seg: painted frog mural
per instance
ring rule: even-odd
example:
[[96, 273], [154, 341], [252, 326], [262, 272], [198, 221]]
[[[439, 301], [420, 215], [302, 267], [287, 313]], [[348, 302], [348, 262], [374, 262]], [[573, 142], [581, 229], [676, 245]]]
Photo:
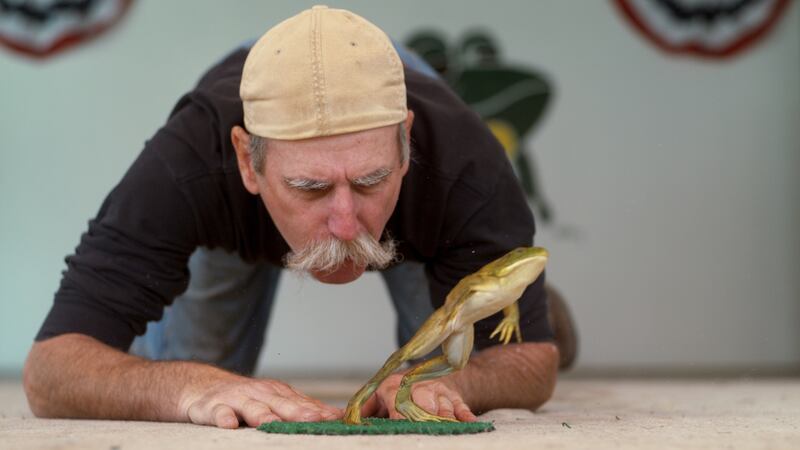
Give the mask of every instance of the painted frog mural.
[[501, 60], [499, 47], [489, 33], [481, 31], [473, 31], [465, 34], [456, 48], [449, 47], [443, 36], [433, 30], [416, 32], [406, 40], [405, 45], [431, 65], [462, 99], [480, 115], [503, 146], [527, 195], [536, 214], [546, 225], [553, 220], [553, 210], [543, 194], [532, 155], [523, 145], [543, 116], [553, 96], [553, 87], [544, 74], [535, 70], [506, 63]]

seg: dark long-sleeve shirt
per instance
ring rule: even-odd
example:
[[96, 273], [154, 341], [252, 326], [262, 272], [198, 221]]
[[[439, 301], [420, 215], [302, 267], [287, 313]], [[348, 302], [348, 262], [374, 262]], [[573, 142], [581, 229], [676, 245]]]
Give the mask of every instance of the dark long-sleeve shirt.
[[[147, 142], [142, 152], [104, 202], [73, 254], [66, 258], [67, 266], [53, 305], [36, 339], [40, 340], [71, 332], [85, 334], [125, 351], [135, 336], [144, 333], [147, 322], [160, 319], [165, 306], [186, 289], [189, 279], [187, 259], [198, 246], [219, 247], [238, 253], [245, 261], [280, 264], [289, 247], [276, 228], [260, 198], [247, 192], [242, 184], [234, 150], [229, 138], [231, 127], [243, 124], [242, 105], [238, 93], [246, 49], [233, 53], [209, 70], [194, 89], [179, 100], [165, 125]], [[531, 245], [535, 229], [532, 214], [500, 144], [496, 141], [480, 119], [441, 82], [406, 69], [408, 107], [415, 112], [410, 167], [402, 185], [398, 203], [386, 227], [397, 241], [403, 259], [424, 261], [430, 284], [432, 307], [440, 307], [447, 293], [459, 280], [514, 247]], [[524, 292], [519, 302], [522, 332], [524, 341], [550, 340], [542, 276]], [[475, 344], [478, 349], [494, 344], [487, 338], [502, 316], [497, 314], [476, 324]]]

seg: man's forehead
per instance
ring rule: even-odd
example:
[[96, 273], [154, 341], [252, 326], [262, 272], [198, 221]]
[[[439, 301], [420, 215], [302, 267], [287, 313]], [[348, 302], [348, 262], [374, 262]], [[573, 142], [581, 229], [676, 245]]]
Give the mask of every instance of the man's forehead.
[[388, 142], [396, 140], [397, 134], [401, 123], [400, 123], [354, 132], [323, 136], [314, 137], [305, 139], [289, 140], [269, 138], [268, 141], [280, 147], [309, 148], [318, 148], [322, 147], [329, 148], [350, 147], [364, 143], [375, 142]]
[[391, 169], [399, 163], [398, 145], [395, 126], [344, 135], [323, 137], [297, 141], [269, 140], [267, 147], [267, 165], [271, 161], [273, 167], [282, 172], [281, 176], [303, 176], [307, 177], [329, 175], [330, 171], [344, 171], [350, 176], [363, 176], [382, 169]]
[[382, 161], [376, 160], [356, 160], [328, 159], [303, 158], [280, 165], [277, 174], [286, 179], [305, 179], [323, 181], [332, 181], [338, 178], [345, 178], [351, 181], [358, 178], [376, 176], [391, 173], [397, 164], [398, 160], [387, 159]]

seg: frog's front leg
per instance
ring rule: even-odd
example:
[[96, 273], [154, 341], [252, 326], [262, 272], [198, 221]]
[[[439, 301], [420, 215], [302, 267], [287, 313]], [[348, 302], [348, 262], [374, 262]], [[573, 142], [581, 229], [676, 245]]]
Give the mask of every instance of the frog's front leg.
[[383, 381], [386, 378], [405, 361], [402, 349], [393, 353], [382, 367], [349, 401], [343, 418], [344, 423], [354, 425], [361, 424], [361, 408]]
[[521, 332], [519, 322], [519, 311], [517, 301], [502, 309], [504, 317], [500, 323], [490, 335], [490, 339], [499, 334], [499, 339], [505, 346], [511, 339], [512, 335], [515, 335], [517, 342], [522, 342]]

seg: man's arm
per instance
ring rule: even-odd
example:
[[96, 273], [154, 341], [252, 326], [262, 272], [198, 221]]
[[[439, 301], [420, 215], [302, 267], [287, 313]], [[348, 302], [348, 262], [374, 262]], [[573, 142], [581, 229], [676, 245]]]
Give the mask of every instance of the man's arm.
[[[480, 413], [499, 408], [518, 408], [535, 410], [550, 399], [556, 384], [559, 356], [557, 347], [550, 342], [513, 344], [489, 347], [471, 356], [465, 369], [438, 379], [413, 385], [412, 399], [422, 408], [433, 414], [468, 421], [476, 420], [473, 412]], [[394, 401], [402, 376], [402, 372], [388, 377], [363, 409], [363, 415], [387, 415], [392, 418], [403, 418], [394, 408]]]
[[519, 408], [535, 410], [550, 399], [556, 384], [559, 357], [557, 348], [552, 342], [524, 343], [489, 347], [472, 356], [468, 364], [464, 369], [449, 376], [443, 381], [453, 385], [473, 411], [480, 413], [499, 408]]
[[79, 334], [67, 334], [34, 343], [24, 367], [23, 382], [31, 410], [38, 417], [92, 418], [186, 422], [229, 428], [237, 428], [240, 420], [253, 427], [267, 421], [305, 421], [328, 420], [340, 417], [341, 411], [299, 393], [286, 384], [276, 380], [246, 378], [205, 364], [183, 361], [155, 362], [133, 356], [108, 346], [90, 337]]

